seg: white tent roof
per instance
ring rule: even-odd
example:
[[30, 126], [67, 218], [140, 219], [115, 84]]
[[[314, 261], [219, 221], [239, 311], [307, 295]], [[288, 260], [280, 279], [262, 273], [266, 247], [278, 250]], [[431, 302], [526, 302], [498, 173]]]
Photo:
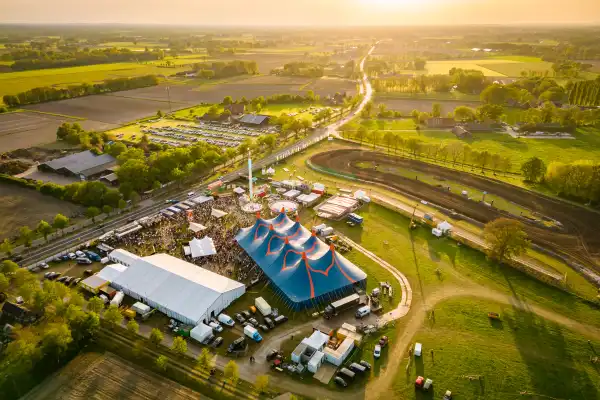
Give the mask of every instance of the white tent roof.
[[237, 194], [241, 194], [245, 193], [245, 190], [244, 189], [240, 187], [237, 187], [233, 189], [233, 192]]
[[269, 167], [266, 171], [267, 174], [270, 175], [271, 175], [275, 174], [275, 170], [271, 167]]
[[228, 213], [218, 209], [212, 208], [211, 212], [211, 216], [218, 218], [220, 218], [224, 216], [228, 215]]
[[211, 196], [203, 196], [201, 195], [190, 200], [197, 204], [201, 204], [206, 202], [214, 200], [215, 199]]
[[197, 233], [201, 231], [206, 229], [207, 228], [203, 225], [198, 223], [192, 222], [190, 222], [189, 225], [189, 230], [194, 231], [192, 232]]
[[115, 284], [172, 311], [192, 321], [199, 321], [210, 306], [223, 294], [244, 287], [243, 284], [212, 272], [167, 254], [156, 254], [151, 256], [141, 258], [114, 280]]
[[96, 274], [99, 277], [107, 281], [111, 282], [118, 276], [128, 268], [121, 264], [110, 264], [105, 267]]
[[109, 255], [109, 259], [110, 259], [119, 263], [127, 266], [132, 265], [136, 261], [140, 259], [139, 256], [128, 251], [123, 249], [114, 249]]
[[205, 238], [199, 239], [194, 238], [191, 242], [190, 240], [189, 245], [192, 258], [197, 258], [216, 254], [215, 246], [212, 238], [208, 237], [203, 237]]
[[315, 330], [311, 335], [311, 336], [302, 340], [302, 343], [314, 349], [321, 349], [328, 343], [329, 339], [328, 335], [319, 331], [320, 330]]

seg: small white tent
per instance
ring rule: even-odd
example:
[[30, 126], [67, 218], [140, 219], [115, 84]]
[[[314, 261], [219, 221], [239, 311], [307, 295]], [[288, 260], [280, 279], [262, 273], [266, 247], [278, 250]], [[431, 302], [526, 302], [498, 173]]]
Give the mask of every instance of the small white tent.
[[216, 254], [215, 246], [212, 238], [208, 237], [203, 237], [205, 238], [199, 239], [195, 238], [189, 242], [189, 246], [191, 251], [191, 255], [193, 259]]
[[450, 225], [447, 221], [443, 221], [437, 225], [437, 228], [445, 234], [446, 234], [453, 228], [451, 224]]
[[197, 233], [206, 229], [207, 228], [203, 225], [198, 223], [192, 222], [190, 222], [189, 225], [189, 230], [194, 231], [192, 232]]
[[220, 218], [221, 218], [224, 216], [228, 215], [228, 213], [218, 209], [212, 208], [211, 212], [211, 216], [212, 216], [219, 219]]

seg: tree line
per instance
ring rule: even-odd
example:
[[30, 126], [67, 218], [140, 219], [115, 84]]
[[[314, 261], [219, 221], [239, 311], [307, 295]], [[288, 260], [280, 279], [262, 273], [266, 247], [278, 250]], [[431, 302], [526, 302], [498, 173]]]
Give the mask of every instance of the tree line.
[[158, 85], [159, 81], [157, 76], [153, 75], [146, 75], [137, 77], [112, 79], [106, 80], [101, 83], [90, 84], [86, 83], [75, 85], [71, 85], [65, 88], [43, 87], [38, 87], [13, 95], [4, 95], [3, 100], [6, 105], [10, 107], [16, 107], [24, 105], [41, 103], [51, 101], [62, 100], [90, 95], [114, 92], [146, 87]]
[[417, 138], [403, 138], [401, 134], [390, 131], [378, 130], [369, 130], [363, 124], [355, 130], [347, 125], [340, 129], [343, 136], [360, 142], [372, 145], [374, 149], [380, 145], [387, 149], [388, 154], [394, 153], [395, 155], [399, 152], [414, 158], [428, 158], [443, 163], [462, 167], [469, 166], [473, 168], [480, 168], [483, 172], [487, 169], [499, 172], [507, 173], [511, 171], [512, 163], [510, 157], [505, 156], [485, 150], [481, 151], [475, 150], [469, 145], [459, 141], [455, 141], [445, 144], [425, 142]]
[[547, 165], [540, 158], [533, 157], [522, 164], [521, 169], [526, 182], [545, 184], [558, 195], [591, 203], [598, 203], [600, 200], [600, 164], [587, 160], [580, 160], [570, 163], [566, 163], [554, 161]]
[[225, 62], [221, 61], [215, 62], [197, 63], [193, 64], [193, 70], [201, 75], [200, 76], [207, 79], [214, 78], [224, 78], [242, 75], [254, 75], [259, 73], [258, 65], [256, 61], [234, 60], [233, 61]]
[[600, 106], [600, 77], [593, 80], [581, 81], [575, 82], [569, 94], [569, 103], [571, 104], [583, 106]]
[[90, 49], [70, 51], [54, 51], [22, 50], [14, 51], [10, 53], [2, 55], [2, 60], [7, 61], [15, 60], [11, 67], [12, 71], [22, 71], [92, 65], [123, 62], [137, 62], [159, 60], [165, 57], [163, 51], [153, 51], [135, 52], [129, 49], [123, 48], [121, 49], [113, 48], [88, 50]]

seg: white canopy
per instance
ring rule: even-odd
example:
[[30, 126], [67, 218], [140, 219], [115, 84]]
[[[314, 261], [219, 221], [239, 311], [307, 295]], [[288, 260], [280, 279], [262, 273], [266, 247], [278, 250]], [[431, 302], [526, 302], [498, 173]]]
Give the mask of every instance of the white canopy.
[[218, 218], [222, 218], [224, 216], [228, 215], [228, 213], [218, 209], [212, 208], [211, 212], [211, 216]]
[[233, 189], [233, 192], [237, 194], [241, 194], [245, 193], [245, 190], [244, 189], [240, 187], [237, 187]]
[[273, 175], [275, 174], [275, 170], [271, 167], [270, 167], [266, 170], [266, 174], [269, 175]]
[[111, 282], [118, 276], [128, 268], [121, 264], [110, 264], [105, 267], [96, 274], [100, 278], [105, 280]]
[[211, 315], [216, 316], [236, 299], [245, 293], [245, 288], [243, 284], [167, 254], [155, 254], [136, 261], [112, 282], [111, 286], [138, 300], [143, 302], [172, 318], [194, 326], [203, 321], [207, 322]]
[[189, 242], [189, 246], [191, 251], [191, 255], [193, 259], [201, 257], [208, 256], [216, 254], [216, 250], [214, 244], [213, 239], [209, 237], [205, 237], [201, 239], [195, 239]]
[[192, 222], [190, 222], [189, 225], [189, 230], [194, 231], [192, 232], [197, 233], [206, 229], [207, 228], [203, 225], [198, 223]]

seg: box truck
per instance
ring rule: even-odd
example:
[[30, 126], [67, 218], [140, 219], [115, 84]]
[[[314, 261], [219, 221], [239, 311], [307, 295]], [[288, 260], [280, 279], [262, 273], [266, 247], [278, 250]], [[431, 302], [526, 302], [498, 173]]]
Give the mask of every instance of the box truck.
[[255, 328], [247, 324], [244, 328], [244, 334], [254, 340], [254, 341], [258, 342], [262, 341], [262, 337], [261, 336]]
[[341, 312], [351, 307], [358, 305], [360, 302], [360, 296], [357, 294], [353, 294], [327, 305], [324, 311], [324, 317], [329, 320], [331, 317], [336, 316]]
[[266, 316], [271, 315], [272, 311], [271, 306], [261, 297], [259, 297], [255, 299], [255, 304], [256, 308], [260, 311], [263, 316]]

